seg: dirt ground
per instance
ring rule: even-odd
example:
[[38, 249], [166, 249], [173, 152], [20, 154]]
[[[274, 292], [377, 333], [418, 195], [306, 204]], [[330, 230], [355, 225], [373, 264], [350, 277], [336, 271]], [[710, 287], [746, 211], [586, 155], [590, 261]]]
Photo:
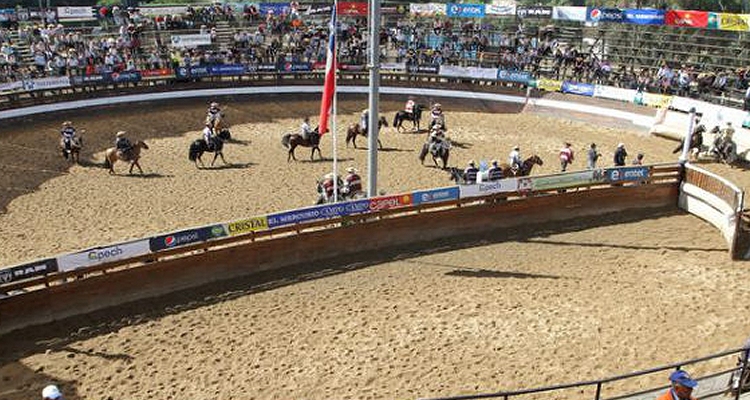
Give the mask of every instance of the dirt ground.
[[[739, 346], [750, 331], [750, 290], [737, 283], [750, 278], [746, 263], [728, 261], [726, 246], [717, 230], [695, 217], [676, 211], [650, 215], [617, 215], [597, 219], [522, 228], [480, 239], [471, 246], [442, 245], [427, 254], [394, 254], [391, 262], [358, 265], [319, 278], [283, 281], [253, 279], [148, 303], [124, 307], [108, 316], [85, 317], [1, 338], [0, 399], [31, 399], [48, 382], [59, 382], [67, 399], [167, 399], [181, 397], [213, 399], [379, 399], [412, 398], [524, 388], [615, 375]], [[230, 165], [198, 170], [187, 158], [188, 145], [197, 138], [206, 102], [199, 100], [139, 105], [38, 117], [0, 129], [2, 197], [0, 266], [170, 230], [309, 205], [315, 200], [314, 180], [332, 169], [332, 135], [323, 136], [323, 161], [309, 162], [309, 149], [297, 149], [298, 162], [287, 163], [280, 140], [283, 133], [298, 130], [302, 115], [317, 115], [318, 98], [267, 97], [223, 99], [236, 141], [224, 150]], [[572, 141], [577, 157], [573, 167], [584, 168], [587, 145], [595, 141], [603, 154], [602, 165], [611, 165], [614, 146], [623, 141], [632, 157], [644, 151], [647, 162], [673, 161], [675, 143], [652, 137], [629, 125], [595, 118], [595, 126], [576, 114], [562, 115], [546, 110], [521, 111], [515, 106], [442, 99], [454, 147], [449, 164], [463, 168], [468, 160], [505, 160], [513, 144], [520, 144], [524, 157], [536, 153], [546, 161], [534, 174], [558, 171], [557, 154], [564, 141]], [[379, 189], [394, 193], [451, 184], [447, 173], [416, 160], [425, 134], [397, 134], [390, 127], [381, 134], [385, 149], [379, 153]], [[150, 145], [143, 158], [144, 176], [128, 176], [122, 163], [114, 177], [101, 167], [103, 151], [121, 128]], [[84, 165], [69, 168], [56, 151], [59, 123], [67, 118], [86, 131]], [[338, 136], [339, 167], [357, 166], [366, 175], [367, 151], [345, 147], [343, 134]], [[362, 96], [340, 101], [339, 128], [356, 121], [367, 100]], [[744, 170], [708, 165], [747, 190], [750, 180]], [[386, 98], [382, 105], [390, 121], [401, 102]], [[608, 390], [634, 389], [632, 381]]]

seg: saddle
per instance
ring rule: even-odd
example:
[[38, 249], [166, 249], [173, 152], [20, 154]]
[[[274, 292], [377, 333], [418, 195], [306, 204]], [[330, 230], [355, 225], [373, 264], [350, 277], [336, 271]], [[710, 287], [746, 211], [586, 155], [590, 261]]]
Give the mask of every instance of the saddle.
[[124, 161], [131, 161], [133, 158], [133, 151], [132, 153], [133, 148], [131, 146], [130, 148], [124, 149], [118, 149], [117, 151], [119, 158], [120, 158]]
[[320, 134], [316, 132], [312, 132], [310, 133], [309, 134], [309, 140], [312, 145], [315, 146], [319, 145], [320, 141]]

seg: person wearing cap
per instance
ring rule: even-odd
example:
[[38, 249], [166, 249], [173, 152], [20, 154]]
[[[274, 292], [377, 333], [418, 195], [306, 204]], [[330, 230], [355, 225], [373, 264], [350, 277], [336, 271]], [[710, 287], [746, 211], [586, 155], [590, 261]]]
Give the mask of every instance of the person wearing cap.
[[414, 98], [413, 96], [409, 96], [407, 101], [405, 105], [404, 111], [410, 115], [408, 116], [412, 116], [413, 114], [415, 103]]
[[617, 166], [625, 166], [628, 153], [627, 152], [624, 143], [619, 143], [615, 151], [614, 156], [614, 165]]
[[430, 127], [432, 127], [439, 124], [444, 131], [446, 129], [444, 115], [442, 110], [442, 106], [440, 103], [436, 103], [432, 106], [431, 113], [431, 120]]
[[206, 123], [210, 125], [213, 130], [219, 128], [218, 124], [219, 125], [223, 116], [220, 109], [219, 103], [215, 102], [211, 102], [209, 106], [208, 111], [207, 109]]
[[671, 384], [671, 386], [669, 390], [657, 398], [657, 400], [696, 400], [692, 395], [693, 389], [698, 386], [697, 381], [693, 380], [687, 372], [682, 370], [678, 370], [671, 373], [669, 377]]
[[345, 196], [351, 199], [356, 195], [361, 193], [363, 191], [362, 184], [362, 179], [358, 174], [356, 168], [350, 166], [347, 170], [347, 175], [344, 179], [344, 187], [342, 192], [346, 195]]
[[130, 160], [130, 153], [133, 147], [131, 142], [126, 136], [126, 131], [118, 131], [116, 134], [115, 148], [120, 154], [122, 159], [126, 160]]
[[508, 164], [510, 165], [513, 170], [517, 170], [521, 168], [522, 164], [523, 163], [519, 145], [515, 145], [509, 155], [509, 160]]
[[487, 177], [489, 181], [495, 181], [499, 180], [503, 178], [503, 172], [502, 168], [500, 168], [497, 160], [492, 160], [491, 165], [487, 172]]
[[61, 133], [62, 139], [63, 157], [68, 158], [68, 155], [71, 149], [71, 146], [77, 134], [76, 130], [71, 121], [65, 121], [62, 125]]
[[590, 147], [587, 154], [587, 169], [596, 169], [596, 164], [598, 160], [601, 156], [601, 153], [599, 152], [595, 143], [591, 143]]
[[561, 172], [565, 172], [568, 165], [573, 162], [574, 158], [574, 154], [569, 142], [565, 142], [563, 147], [560, 151]]
[[369, 109], [363, 109], [360, 116], [360, 127], [362, 131], [366, 134], [368, 131]]
[[42, 391], [42, 400], [62, 400], [63, 398], [62, 394], [56, 385], [47, 385]]
[[474, 160], [470, 160], [467, 167], [464, 171], [463, 176], [465, 184], [472, 184], [476, 183], [477, 179], [477, 175], [479, 171], [475, 164]]

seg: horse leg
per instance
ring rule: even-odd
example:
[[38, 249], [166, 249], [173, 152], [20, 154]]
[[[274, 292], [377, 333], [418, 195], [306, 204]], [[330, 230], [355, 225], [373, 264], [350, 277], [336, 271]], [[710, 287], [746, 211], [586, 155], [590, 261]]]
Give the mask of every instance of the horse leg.
[[314, 147], [313, 147], [311, 151], [311, 155], [310, 158], [312, 162], [314, 159], [315, 149], [318, 147], [316, 146]]
[[217, 158], [220, 153], [219, 152], [215, 152], [217, 153], [214, 153], [214, 156], [210, 165], [212, 167], [213, 167], [215, 162]]
[[383, 148], [383, 146], [379, 138], [377, 139], [378, 141], [378, 148], [381, 149]]
[[115, 173], [114, 168], [114, 161], [108, 158], [106, 158], [106, 161], [108, 165], [109, 169], [109, 174], [111, 175]]
[[[141, 175], [145, 174], [144, 173], [138, 161], [136, 160], [134, 163], [134, 164], [138, 169]], [[132, 170], [132, 165], [131, 168]]]
[[220, 152], [219, 155], [224, 165], [227, 165], [228, 164], [225, 159], [223, 155], [223, 152]]

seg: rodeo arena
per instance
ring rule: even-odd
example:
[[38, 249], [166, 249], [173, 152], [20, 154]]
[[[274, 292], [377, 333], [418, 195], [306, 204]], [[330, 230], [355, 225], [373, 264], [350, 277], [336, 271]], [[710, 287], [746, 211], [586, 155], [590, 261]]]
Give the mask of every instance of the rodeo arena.
[[750, 398], [750, 286], [750, 215], [743, 202], [750, 185], [750, 15], [697, 10], [524, 6], [508, 0], [489, 4], [371, 2], [326, 3], [209, 3], [197, 5], [75, 6], [0, 9], [0, 400], [43, 399], [659, 399]]

